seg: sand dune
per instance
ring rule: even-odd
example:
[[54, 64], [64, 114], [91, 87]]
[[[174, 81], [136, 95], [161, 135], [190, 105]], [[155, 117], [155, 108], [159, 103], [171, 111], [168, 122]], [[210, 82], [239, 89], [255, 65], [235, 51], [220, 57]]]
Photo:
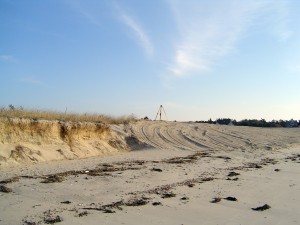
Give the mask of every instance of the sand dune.
[[243, 150], [250, 150], [263, 149], [272, 150], [290, 147], [299, 144], [300, 129], [288, 129], [280, 128], [276, 129], [268, 128], [240, 127], [203, 124], [189, 123], [167, 122], [141, 121], [131, 126], [134, 133], [138, 139], [154, 147], [163, 149], [176, 148], [184, 150], [190, 150], [194, 151], [203, 150], [232, 150], [236, 149]]
[[[90, 124], [69, 124], [73, 129], [73, 133], [69, 133], [72, 143], [60, 134], [63, 124], [43, 122], [38, 126], [47, 127], [49, 133], [30, 133], [38, 129], [23, 125], [23, 129], [17, 129], [15, 124], [1, 127], [1, 146], [0, 151], [5, 162], [0, 169], [0, 224], [80, 224], [299, 224], [300, 220], [298, 203], [300, 187], [300, 129], [272, 129], [213, 125], [192, 123], [141, 121], [124, 125], [113, 125], [96, 130], [95, 126]], [[65, 146], [65, 152], [69, 152], [71, 156], [66, 160], [53, 154], [60, 145]], [[95, 148], [94, 143], [105, 146], [106, 152]], [[23, 153], [22, 158], [13, 155]], [[3, 145], [14, 147], [4, 149]], [[38, 140], [41, 144], [33, 144]], [[10, 132], [3, 132], [6, 128]]]
[[128, 150], [128, 145], [126, 144], [125, 135], [118, 135], [107, 125], [99, 123], [69, 122], [25, 119], [15, 118], [0, 118], [0, 165], [5, 166], [15, 164], [33, 163], [60, 160], [82, 158], [103, 155], [109, 155]]
[[0, 123], [0, 166], [5, 166], [13, 164], [33, 163], [60, 160], [84, 158], [109, 155], [136, 150], [149, 148], [168, 149], [176, 149], [192, 151], [217, 150], [229, 150], [254, 151], [257, 149], [273, 150], [292, 147], [299, 144], [300, 129], [290, 129], [278, 128], [274, 129], [212, 125], [204, 124], [187, 123], [156, 121], [139, 121], [135, 123], [123, 125], [109, 125], [93, 123], [73, 122], [65, 122], [41, 120], [34, 120], [14, 118], [1, 118]]

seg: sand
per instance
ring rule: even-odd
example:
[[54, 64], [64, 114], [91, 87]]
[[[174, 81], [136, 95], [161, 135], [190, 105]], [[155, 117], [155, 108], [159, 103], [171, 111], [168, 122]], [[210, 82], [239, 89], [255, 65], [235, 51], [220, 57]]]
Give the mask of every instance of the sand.
[[[66, 224], [299, 224], [300, 220], [298, 201], [300, 201], [300, 129], [269, 129], [210, 125], [204, 124], [143, 121], [126, 126], [112, 125], [111, 129], [122, 140], [127, 139], [128, 150], [122, 150], [117, 154], [69, 160], [35, 162], [31, 163], [11, 163], [1, 167], [0, 184], [12, 192], [0, 192], [0, 224], [45, 224], [49, 223]], [[252, 209], [266, 205], [271, 206], [262, 211], [256, 211]]]

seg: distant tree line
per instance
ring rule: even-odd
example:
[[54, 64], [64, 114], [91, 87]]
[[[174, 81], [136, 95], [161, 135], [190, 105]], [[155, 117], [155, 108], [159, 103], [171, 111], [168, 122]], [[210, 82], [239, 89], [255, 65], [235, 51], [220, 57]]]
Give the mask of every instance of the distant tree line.
[[299, 121], [291, 119], [292, 120], [277, 120], [267, 121], [264, 119], [259, 120], [255, 119], [246, 119], [239, 121], [233, 120], [235, 119], [225, 118], [220, 118], [214, 121], [210, 119], [206, 121], [194, 121], [197, 123], [206, 123], [211, 124], [228, 125], [243, 126], [260, 127], [298, 127], [300, 124], [300, 119]]

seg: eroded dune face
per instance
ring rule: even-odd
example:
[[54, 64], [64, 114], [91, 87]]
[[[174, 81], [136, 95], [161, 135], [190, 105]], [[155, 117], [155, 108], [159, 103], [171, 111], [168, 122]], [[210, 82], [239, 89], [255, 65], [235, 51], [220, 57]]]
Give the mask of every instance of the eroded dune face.
[[129, 149], [124, 139], [121, 135], [117, 135], [108, 125], [97, 123], [67, 122], [40, 120], [35, 120], [15, 118], [2, 118], [0, 121], [0, 162], [2, 165], [16, 163], [37, 162], [57, 160], [67, 159], [84, 158], [94, 156], [112, 154]]
[[259, 128], [226, 126], [191, 123], [170, 122], [162, 121], [139, 121], [131, 124], [109, 125], [98, 123], [68, 122], [40, 120], [35, 120], [15, 118], [0, 118], [0, 165], [5, 165], [35, 162], [39, 162], [68, 159], [85, 158], [94, 156], [109, 155], [132, 150], [139, 150], [148, 148], [169, 149], [193, 151], [199, 151], [238, 150], [242, 152], [249, 152], [257, 150], [273, 150], [292, 147], [300, 144], [300, 129], [272, 128]]

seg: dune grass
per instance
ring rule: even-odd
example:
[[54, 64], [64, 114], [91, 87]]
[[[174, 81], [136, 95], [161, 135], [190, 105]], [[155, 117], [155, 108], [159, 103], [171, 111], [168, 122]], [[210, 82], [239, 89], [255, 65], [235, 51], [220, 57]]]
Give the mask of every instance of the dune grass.
[[11, 107], [7, 108], [3, 108], [5, 107], [0, 108], [0, 117], [12, 117], [32, 119], [58, 120], [60, 121], [83, 122], [99, 122], [109, 124], [117, 124], [128, 123], [136, 120], [136, 119], [133, 115], [127, 116], [123, 116], [117, 117], [100, 114], [94, 113], [81, 113], [83, 114], [77, 113], [69, 113], [59, 112], [48, 110], [33, 110]]

